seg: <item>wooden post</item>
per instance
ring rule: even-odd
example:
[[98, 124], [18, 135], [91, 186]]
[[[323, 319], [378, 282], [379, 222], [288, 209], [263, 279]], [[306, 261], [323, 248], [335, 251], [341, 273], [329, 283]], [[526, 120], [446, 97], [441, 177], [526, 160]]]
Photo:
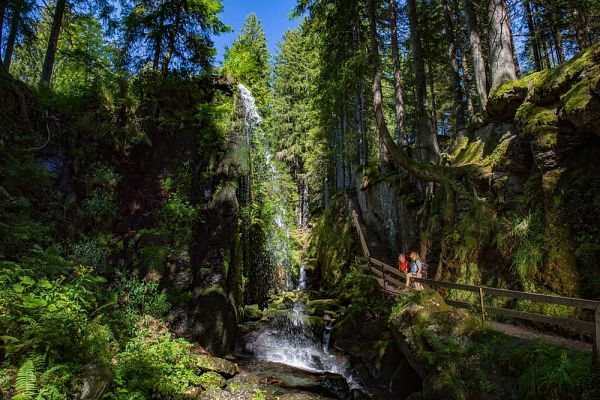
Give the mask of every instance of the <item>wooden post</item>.
[[481, 316], [482, 322], [485, 321], [485, 309], [484, 305], [483, 288], [479, 286], [480, 308], [481, 306]]
[[600, 371], [600, 305], [597, 305], [595, 311], [595, 337], [593, 353], [593, 362], [596, 369]]
[[384, 268], [382, 267], [381, 266], [381, 270], [383, 274], [383, 278], [384, 290], [387, 290], [386, 277], [386, 273]]

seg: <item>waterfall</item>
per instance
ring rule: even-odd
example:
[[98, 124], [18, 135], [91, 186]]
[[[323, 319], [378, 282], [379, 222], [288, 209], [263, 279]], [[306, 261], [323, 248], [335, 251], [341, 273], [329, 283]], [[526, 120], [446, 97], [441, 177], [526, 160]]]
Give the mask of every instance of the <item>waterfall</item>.
[[300, 268], [299, 280], [297, 288], [297, 290], [305, 290], [307, 289], [307, 285], [306, 278], [307, 280], [306, 273], [306, 269], [304, 263]]
[[[257, 205], [262, 209], [258, 212], [267, 231], [266, 243], [267, 259], [265, 263], [256, 263], [264, 268], [270, 268], [283, 281], [278, 284], [287, 290], [292, 290], [293, 286], [290, 269], [292, 257], [292, 250], [289, 245], [291, 233], [288, 223], [290, 219], [287, 213], [285, 188], [282, 187], [283, 175], [271, 153], [269, 139], [262, 127], [262, 118], [257, 107], [255, 99], [249, 89], [238, 83], [238, 91], [244, 126], [243, 132], [251, 153], [251, 171], [246, 178], [247, 196], [246, 206], [252, 208]], [[250, 204], [254, 194], [259, 192], [263, 193], [263, 199], [269, 202], [269, 207], [265, 210], [265, 204]], [[273, 275], [265, 271], [261, 276], [268, 282], [261, 282], [269, 285], [274, 285], [269, 277]]]

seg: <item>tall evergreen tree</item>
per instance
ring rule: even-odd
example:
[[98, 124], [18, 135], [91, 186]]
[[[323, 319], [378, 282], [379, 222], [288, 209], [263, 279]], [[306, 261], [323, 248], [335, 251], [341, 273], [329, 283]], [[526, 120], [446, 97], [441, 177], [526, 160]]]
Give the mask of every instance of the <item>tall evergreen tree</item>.
[[269, 83], [271, 71], [271, 67], [269, 61], [270, 55], [268, 49], [263, 23], [257, 17], [254, 12], [247, 17], [240, 34], [230, 48], [226, 49], [223, 67], [224, 73], [234, 77], [248, 87], [253, 93], [261, 110], [263, 113], [267, 111], [267, 106], [270, 102], [271, 92]]
[[218, 19], [223, 7], [221, 0], [134, 0], [132, 4], [124, 10], [123, 26], [125, 55], [128, 64], [131, 60], [138, 69], [150, 63], [153, 74], [157, 74], [161, 69], [163, 74], [168, 73], [174, 60], [178, 67], [208, 69], [215, 53], [210, 35], [224, 32], [230, 29]]
[[51, 80], [54, 67], [55, 58], [58, 45], [59, 36], [61, 30], [66, 7], [66, 0], [57, 0], [54, 11], [53, 20], [51, 31], [48, 39], [48, 43], [41, 75], [40, 83], [44, 86], [49, 87]]

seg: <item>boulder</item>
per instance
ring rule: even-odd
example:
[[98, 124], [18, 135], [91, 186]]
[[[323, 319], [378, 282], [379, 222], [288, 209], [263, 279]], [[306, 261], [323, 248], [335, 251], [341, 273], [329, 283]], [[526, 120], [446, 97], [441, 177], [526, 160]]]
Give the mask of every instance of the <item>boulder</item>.
[[177, 334], [187, 337], [192, 341], [197, 342], [204, 348], [212, 354], [223, 355], [232, 351], [235, 345], [238, 323], [236, 310], [230, 299], [221, 288], [215, 287], [207, 289], [197, 290], [192, 298], [184, 308], [176, 310], [172, 310], [169, 316], [169, 321], [173, 329]]
[[335, 299], [321, 299], [317, 300], [308, 301], [307, 306], [310, 311], [310, 314], [313, 315], [323, 316], [327, 313], [331, 313], [335, 314], [340, 308], [339, 301]]
[[238, 365], [230, 361], [220, 358], [204, 355], [196, 355], [195, 358], [195, 364], [201, 371], [215, 372], [225, 376], [234, 376], [239, 373], [240, 370]]
[[95, 364], [88, 364], [83, 367], [83, 371], [81, 377], [82, 383], [81, 392], [77, 398], [81, 400], [93, 400], [102, 399], [105, 393], [108, 391], [112, 384], [112, 373], [107, 367]]
[[203, 374], [199, 377], [199, 382], [202, 387], [206, 390], [211, 389], [222, 389], [226, 384], [226, 380], [222, 376], [215, 372], [210, 371]]
[[257, 304], [252, 304], [254, 305], [248, 305], [244, 306], [243, 313], [244, 320], [249, 321], [256, 321], [260, 320], [263, 316], [262, 312]]

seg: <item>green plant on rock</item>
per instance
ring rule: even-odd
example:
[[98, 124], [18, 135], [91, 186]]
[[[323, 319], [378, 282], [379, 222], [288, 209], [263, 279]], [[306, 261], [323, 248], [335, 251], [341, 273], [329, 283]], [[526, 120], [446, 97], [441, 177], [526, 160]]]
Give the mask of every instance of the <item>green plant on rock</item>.
[[112, 397], [118, 399], [171, 398], [175, 396], [185, 394], [186, 390], [192, 386], [198, 386], [202, 383], [194, 366], [194, 357], [190, 351], [191, 344], [183, 339], [173, 339], [169, 333], [154, 332], [141, 329], [132, 340], [128, 342], [124, 350], [116, 356], [116, 364], [113, 368], [115, 387]]

